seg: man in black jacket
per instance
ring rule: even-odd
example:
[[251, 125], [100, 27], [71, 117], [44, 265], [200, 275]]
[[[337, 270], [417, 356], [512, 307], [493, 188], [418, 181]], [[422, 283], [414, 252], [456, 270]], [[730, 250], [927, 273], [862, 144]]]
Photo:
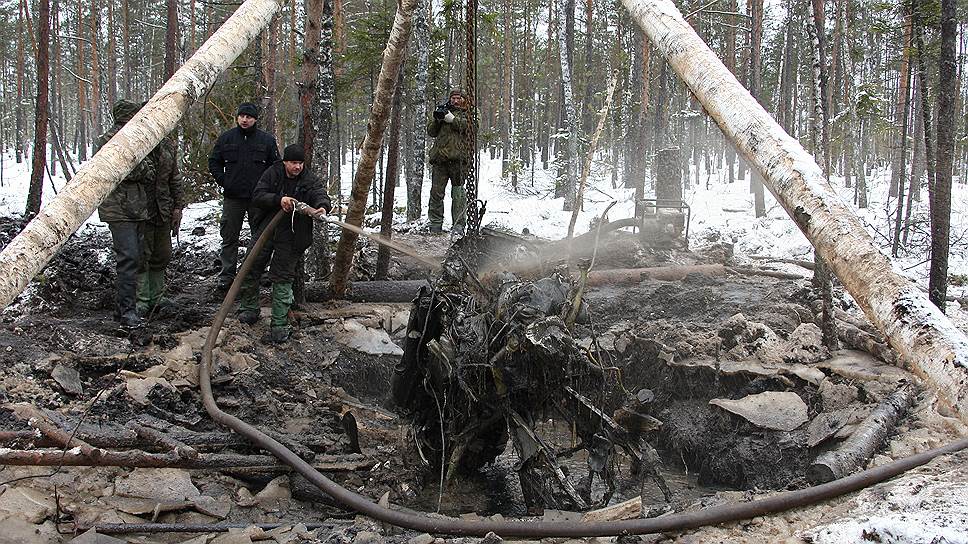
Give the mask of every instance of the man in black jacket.
[[237, 126], [221, 134], [217, 140], [209, 158], [209, 170], [218, 185], [223, 188], [223, 205], [220, 225], [221, 245], [221, 268], [218, 281], [219, 290], [227, 290], [234, 278], [238, 261], [238, 246], [243, 220], [248, 212], [250, 233], [254, 230], [252, 202], [253, 191], [262, 174], [279, 159], [279, 154], [276, 139], [270, 134], [255, 127], [259, 112], [256, 105], [246, 102], [239, 106], [236, 119]]
[[288, 313], [293, 301], [292, 286], [297, 265], [312, 241], [313, 219], [294, 210], [295, 202], [303, 202], [313, 208], [313, 215], [326, 215], [333, 207], [323, 184], [312, 172], [304, 169], [304, 151], [300, 145], [293, 144], [286, 147], [282, 161], [275, 164], [264, 173], [253, 193], [253, 206], [258, 209], [256, 213], [257, 223], [252, 234], [252, 244], [258, 238], [274, 214], [281, 208], [289, 214], [278, 223], [270, 241], [258, 256], [241, 287], [240, 298], [239, 321], [248, 324], [255, 324], [260, 318], [259, 295], [259, 282], [267, 264], [269, 265], [269, 278], [272, 282], [272, 307], [270, 327], [270, 337], [273, 342], [280, 343], [288, 341], [291, 331], [288, 321]]

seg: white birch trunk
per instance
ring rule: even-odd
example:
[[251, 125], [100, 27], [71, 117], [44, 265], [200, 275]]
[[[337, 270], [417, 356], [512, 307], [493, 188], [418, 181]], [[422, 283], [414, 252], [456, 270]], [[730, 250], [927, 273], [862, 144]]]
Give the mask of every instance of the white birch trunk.
[[577, 115], [573, 96], [571, 67], [567, 56], [567, 35], [565, 22], [567, 6], [567, 0], [559, 0], [559, 22], [558, 37], [562, 87], [564, 97], [565, 119], [568, 129], [567, 161], [564, 170], [565, 171], [563, 192], [564, 202], [563, 209], [568, 212], [575, 204], [576, 178], [576, 168], [578, 148]]
[[928, 299], [913, 282], [895, 273], [887, 256], [875, 246], [874, 241], [846, 202], [842, 201], [824, 177], [822, 169], [794, 138], [790, 137], [735, 78], [683, 19], [681, 14], [669, 0], [622, 0], [625, 6], [653, 43], [718, 124], [723, 132], [764, 177], [779, 201], [825, 260], [869, 318], [916, 373], [925, 379], [942, 401], [964, 422], [968, 422], [968, 339]]
[[78, 171], [75, 178], [0, 252], [0, 307], [6, 307], [24, 290], [29, 282], [49, 261], [61, 246], [94, 211], [103, 200], [115, 187], [176, 125], [192, 103], [215, 83], [217, 77], [267, 25], [281, 5], [277, 0], [247, 0], [172, 77], [131, 120]]

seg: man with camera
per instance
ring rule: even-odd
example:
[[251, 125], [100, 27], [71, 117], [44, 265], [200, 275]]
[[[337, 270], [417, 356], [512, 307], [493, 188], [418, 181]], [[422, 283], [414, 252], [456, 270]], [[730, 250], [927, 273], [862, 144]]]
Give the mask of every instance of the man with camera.
[[432, 234], [441, 234], [444, 212], [444, 198], [448, 180], [451, 185], [451, 214], [454, 233], [463, 233], [466, 221], [466, 195], [464, 183], [472, 159], [470, 150], [469, 133], [471, 129], [467, 111], [467, 96], [462, 90], [455, 89], [450, 92], [448, 101], [436, 108], [427, 128], [428, 134], [436, 139], [428, 155], [432, 170], [432, 183], [428, 211], [430, 230]]

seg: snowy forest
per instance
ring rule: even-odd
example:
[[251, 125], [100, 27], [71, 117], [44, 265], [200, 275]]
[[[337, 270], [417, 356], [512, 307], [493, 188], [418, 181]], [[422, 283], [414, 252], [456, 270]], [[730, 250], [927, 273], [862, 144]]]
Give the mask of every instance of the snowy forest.
[[[625, 542], [639, 534], [647, 542], [967, 542], [968, 526], [968, 62], [968, 0], [157, 0], [0, 0], [0, 432], [0, 542], [375, 543], [501, 542], [503, 538]], [[239, 195], [226, 183], [232, 169], [253, 176]]]
[[[957, 14], [955, 84], [950, 111], [939, 113], [940, 4], [936, 2], [877, 3], [860, 1], [745, 3], [727, 0], [679, 5], [688, 22], [736, 76], [793, 137], [809, 142], [813, 116], [813, 54], [820, 50], [820, 75], [823, 80], [823, 138], [831, 172], [856, 190], [855, 202], [865, 208], [871, 171], [890, 165], [892, 197], [903, 179], [902, 201], [920, 201], [931, 169], [925, 146], [939, 126], [925, 132], [925, 123], [952, 124], [954, 177], [964, 183], [967, 167], [964, 5]], [[703, 172], [727, 171], [729, 182], [747, 179], [747, 169], [700, 106], [632, 22], [619, 2], [480, 2], [475, 31], [476, 97], [480, 118], [480, 148], [502, 161], [501, 176], [512, 187], [527, 186], [537, 170], [547, 170], [554, 158], [568, 153], [568, 131], [577, 130], [580, 156], [589, 144], [610, 78], [616, 78], [614, 105], [605, 124], [596, 161], [607, 164], [613, 184], [642, 187], [655, 150], [671, 143], [681, 147], [688, 173], [684, 186], [705, 182]], [[2, 6], [2, 148], [13, 151], [17, 161], [29, 160], [35, 136], [38, 59], [49, 58], [49, 137], [48, 172], [73, 171], [90, 156], [92, 141], [110, 125], [110, 107], [119, 97], [145, 101], [237, 7], [234, 2], [168, 1], [165, 7], [135, 0], [75, 2], [54, 0], [48, 11], [25, 0]], [[287, 2], [266, 31], [236, 60], [178, 127], [185, 169], [199, 195], [211, 193], [204, 161], [219, 130], [230, 125], [234, 106], [245, 99], [259, 102], [266, 112], [259, 124], [280, 142], [292, 142], [301, 136], [307, 92], [321, 97], [318, 115], [328, 118], [327, 152], [331, 188], [346, 186], [335, 163], [352, 161], [365, 126], [395, 5], [388, 2]], [[409, 186], [418, 186], [426, 163], [423, 124], [450, 88], [466, 86], [466, 11], [460, 2], [421, 3], [414, 9], [413, 34], [401, 80], [401, 156]], [[575, 119], [567, 114], [559, 50], [566, 49]], [[384, 172], [381, 166], [373, 191], [380, 193]], [[575, 183], [561, 176], [562, 192]], [[327, 65], [320, 71], [311, 66], [316, 61]]]

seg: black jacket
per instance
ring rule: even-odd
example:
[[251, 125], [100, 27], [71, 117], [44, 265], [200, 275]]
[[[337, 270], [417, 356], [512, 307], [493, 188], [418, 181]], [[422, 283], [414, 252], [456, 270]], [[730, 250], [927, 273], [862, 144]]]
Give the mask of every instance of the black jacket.
[[253, 190], [264, 171], [281, 158], [278, 151], [276, 140], [271, 134], [253, 127], [246, 131], [237, 126], [219, 135], [209, 158], [209, 170], [218, 185], [224, 189], [224, 196], [231, 198], [252, 198]]
[[[253, 224], [258, 225], [257, 232], [252, 235], [254, 241], [272, 217], [281, 207], [282, 196], [290, 196], [315, 208], [323, 208], [329, 213], [333, 207], [324, 185], [315, 174], [305, 168], [296, 179], [286, 178], [284, 163], [279, 161], [265, 171], [254, 191], [252, 199], [253, 205], [261, 211]], [[290, 212], [295, 215], [286, 216], [277, 226], [273, 236], [274, 247], [279, 248], [291, 244], [297, 255], [311, 245], [313, 232], [313, 219], [299, 212]]]

